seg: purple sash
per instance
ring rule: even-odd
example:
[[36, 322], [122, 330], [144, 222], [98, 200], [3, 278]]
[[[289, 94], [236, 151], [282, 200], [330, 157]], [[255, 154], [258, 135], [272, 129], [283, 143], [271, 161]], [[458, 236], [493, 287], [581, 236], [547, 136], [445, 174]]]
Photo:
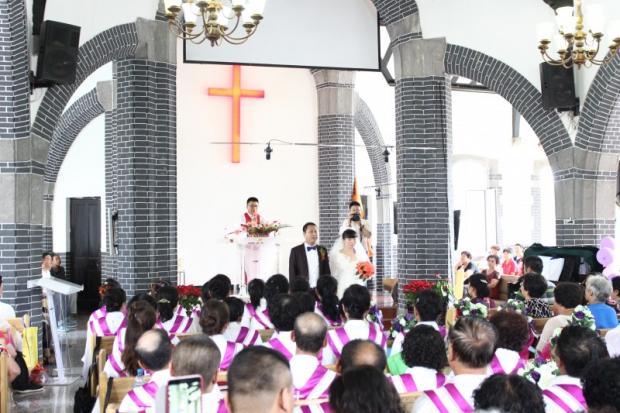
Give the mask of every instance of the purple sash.
[[[350, 341], [348, 336], [344, 327], [341, 327], [333, 330], [338, 337], [342, 345], [343, 346]], [[342, 347], [338, 348], [337, 344], [334, 341], [331, 337], [331, 334], [328, 334], [328, 343], [332, 351], [338, 359], [341, 355], [341, 351]]]
[[[318, 405], [320, 408], [324, 413], [331, 413], [331, 410], [328, 402], [325, 402]], [[305, 413], [312, 413], [312, 409], [311, 406], [307, 405], [302, 405], [304, 406], [299, 406], [299, 408], [300, 412]]]
[[157, 383], [150, 381], [142, 386], [141, 389], [147, 394], [145, 395], [151, 399], [147, 401], [141, 399], [137, 394], [136, 390], [132, 390], [128, 392], [128, 395], [137, 407], [143, 408], [152, 407], [154, 403], [156, 394], [159, 388]]
[[232, 342], [227, 342], [225, 353], [220, 364], [220, 370], [227, 370], [231, 363], [235, 355], [236, 343]]
[[[270, 324], [265, 321], [259, 314], [251, 304], [246, 304], [246, 308], [247, 308], [251, 316], [258, 322], [266, 329], [270, 329], [271, 328]], [[268, 310], [264, 310], [262, 315], [269, 317], [269, 315]]]
[[290, 360], [293, 356], [293, 355], [284, 345], [281, 341], [276, 338], [275, 338], [268, 340], [268, 343], [271, 347], [279, 352], [283, 355], [284, 355], [286, 359], [290, 361]]
[[520, 369], [525, 367], [525, 363], [523, 359], [519, 358], [519, 360], [517, 364], [513, 369], [513, 370], [509, 372], [505, 371], [498, 359], [497, 355], [494, 355], [490, 365], [491, 369], [494, 374], [514, 374]]
[[[301, 388], [295, 389], [295, 393], [298, 397], [298, 399], [303, 400], [307, 399], [310, 394], [321, 381], [330, 371], [322, 365], [318, 365], [314, 372], [305, 384]], [[326, 388], [324, 392], [316, 397], [319, 398], [327, 397], [328, 393], [328, 388]]]
[[[579, 386], [570, 384], [560, 384], [556, 386], [561, 388], [572, 396], [583, 408], [587, 408], [586, 402], [582, 390]], [[543, 395], [550, 399], [563, 410], [568, 413], [575, 411], [558, 396], [553, 392], [547, 389], [543, 391]]]
[[184, 313], [184, 309], [183, 306], [179, 305], [177, 307], [176, 315], [182, 315]]
[[439, 326], [439, 330], [440, 336], [444, 339], [446, 338], [447, 334], [447, 329], [446, 327], [442, 325], [443, 326]]
[[[411, 373], [407, 373], [394, 377], [394, 379], [399, 378], [402, 382], [405, 388], [405, 392], [416, 392], [420, 391]], [[439, 388], [443, 386], [445, 382], [445, 376], [441, 373], [436, 373], [436, 387], [434, 388]]]
[[245, 339], [247, 336], [249, 332], [249, 328], [242, 326], [236, 339], [235, 342], [243, 344]]
[[[444, 385], [443, 388], [447, 391], [449, 395], [459, 408], [461, 412], [466, 413], [474, 412], [473, 408], [461, 394], [455, 386], [451, 383]], [[453, 413], [446, 407], [437, 394], [436, 391], [427, 391], [425, 393], [433, 403], [438, 410], [442, 413]]]
[[112, 367], [120, 377], [125, 377], [124, 366], [121, 360], [117, 360], [117, 354], [120, 359], [124, 350], [124, 340], [122, 332], [124, 331], [123, 327], [118, 329], [114, 342], [114, 347], [111, 354], [108, 357], [108, 361]]
[[437, 373], [437, 378], [436, 376], [437, 384], [436, 383], [437, 387], [438, 388], [442, 387], [445, 383], [446, 379], [444, 374], [442, 373]]
[[228, 413], [228, 410], [225, 405], [224, 399], [221, 399], [219, 403], [217, 413]]
[[323, 310], [323, 308], [322, 303], [318, 302], [316, 306], [316, 308], [320, 314], [321, 315], [326, 319], [331, 327], [341, 326], [342, 324], [342, 320], [340, 319], [336, 320], [332, 320], [331, 318], [327, 316]]

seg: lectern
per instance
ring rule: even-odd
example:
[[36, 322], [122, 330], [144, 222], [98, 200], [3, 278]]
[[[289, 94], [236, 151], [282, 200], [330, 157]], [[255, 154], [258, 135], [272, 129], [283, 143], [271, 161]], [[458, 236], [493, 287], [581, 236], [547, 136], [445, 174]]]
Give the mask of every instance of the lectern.
[[[57, 378], [49, 380], [44, 384], [49, 385], [65, 385], [70, 384], [78, 378], [70, 379], [65, 376], [65, 370], [63, 358], [63, 351], [59, 339], [57, 328], [57, 324], [55, 308], [56, 301], [55, 297], [62, 295], [69, 295], [77, 293], [83, 290], [83, 286], [53, 277], [48, 278], [40, 278], [26, 282], [29, 289], [38, 287], [43, 289], [48, 299], [48, 308], [52, 340], [56, 355], [56, 361], [58, 374]], [[61, 308], [61, 317], [64, 317], [64, 309]], [[61, 304], [62, 308], [62, 300], [58, 300]]]

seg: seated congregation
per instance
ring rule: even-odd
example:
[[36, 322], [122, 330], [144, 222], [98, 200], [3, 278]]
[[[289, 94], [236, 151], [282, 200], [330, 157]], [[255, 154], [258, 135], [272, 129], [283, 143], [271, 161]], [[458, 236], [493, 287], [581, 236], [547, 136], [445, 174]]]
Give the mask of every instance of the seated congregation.
[[[248, 287], [249, 300], [233, 297], [230, 279], [220, 273], [202, 286], [201, 304], [192, 309], [181, 306], [176, 288], [164, 284], [151, 293], [140, 293], [128, 300], [116, 280], [107, 279], [102, 298], [103, 306], [89, 317], [83, 374], [99, 369], [99, 397], [92, 411], [145, 412], [185, 411], [179, 406], [167, 408], [166, 385], [172, 378], [197, 374], [201, 379], [202, 412], [333, 412], [338, 413], [391, 412], [462, 412], [485, 411], [510, 412], [620, 412], [620, 400], [614, 396], [620, 391], [620, 360], [611, 357], [620, 354], [620, 329], [614, 306], [607, 303], [619, 285], [595, 274], [587, 278], [584, 287], [575, 283], [560, 283], [553, 288], [552, 304], [544, 296], [549, 287], [539, 271], [522, 275], [516, 298], [504, 303], [491, 303], [485, 275], [471, 274], [467, 286], [469, 299], [489, 311], [450, 314], [448, 303], [454, 296], [443, 296], [433, 288], [418, 292], [412, 309], [413, 323], [405, 330], [386, 329], [377, 318], [370, 317], [371, 295], [367, 288], [356, 284], [347, 288], [341, 300], [336, 297], [337, 280], [330, 276], [320, 276], [315, 290], [301, 280], [290, 281], [278, 273], [264, 282], [255, 278]], [[129, 380], [130, 385], [113, 398], [116, 380]]]

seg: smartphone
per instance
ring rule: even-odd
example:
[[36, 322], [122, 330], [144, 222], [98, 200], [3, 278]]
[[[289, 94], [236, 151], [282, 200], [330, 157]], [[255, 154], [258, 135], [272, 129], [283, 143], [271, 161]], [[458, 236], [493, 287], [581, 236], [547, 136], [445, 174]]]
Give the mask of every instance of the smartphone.
[[202, 413], [202, 392], [204, 385], [201, 375], [192, 375], [190, 376], [174, 377], [170, 379], [166, 387], [166, 413]]

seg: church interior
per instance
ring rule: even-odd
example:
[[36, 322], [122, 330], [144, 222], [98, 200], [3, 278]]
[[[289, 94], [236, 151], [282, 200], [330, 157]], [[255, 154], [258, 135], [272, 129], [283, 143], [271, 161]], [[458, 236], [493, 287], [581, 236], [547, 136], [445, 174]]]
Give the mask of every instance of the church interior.
[[[591, 275], [608, 283], [610, 301], [620, 293], [620, 247], [616, 248], [620, 197], [620, 3], [616, 0], [233, 0], [0, 0], [0, 305], [0, 350], [15, 345], [31, 378], [41, 379], [32, 394], [9, 384], [11, 356], [0, 362], [0, 412], [81, 412], [77, 391], [86, 386], [97, 411], [125, 411], [106, 396], [105, 356], [97, 365], [98, 349], [106, 343], [113, 360], [110, 324], [93, 327], [110, 289], [124, 291], [123, 321], [131, 298], [148, 292], [156, 306], [178, 301], [179, 318], [186, 308], [187, 330], [171, 333], [157, 310], [157, 322], [176, 346], [181, 335], [199, 334], [208, 303], [220, 296], [210, 289], [225, 277], [229, 295], [242, 299], [250, 331], [254, 325], [265, 343], [281, 329], [253, 313], [253, 280], [261, 280], [267, 299], [273, 274], [282, 274], [293, 297], [296, 281], [303, 278], [320, 308], [320, 283], [325, 271], [338, 281], [337, 297], [344, 322], [349, 284], [365, 286], [387, 344], [388, 368], [398, 334], [405, 336], [417, 302], [420, 285], [439, 291], [445, 301], [438, 332], [471, 312], [479, 273], [493, 307], [485, 301], [491, 319], [522, 294], [528, 307], [527, 276], [541, 276], [551, 309], [558, 284], [579, 284], [585, 293], [579, 304], [591, 304], [598, 287]], [[404, 391], [395, 383], [406, 411], [435, 411], [420, 402], [420, 392]], [[295, 411], [348, 411], [333, 406], [331, 393], [308, 407], [296, 398]], [[538, 342], [546, 321], [559, 313], [551, 312], [530, 322]], [[448, 403], [437, 411], [474, 411]], [[242, 411], [221, 398], [220, 411]], [[176, 288], [175, 298], [161, 298], [160, 289]], [[540, 257], [541, 266], [526, 269], [529, 257]], [[595, 328], [602, 341], [611, 327], [599, 327]], [[580, 410], [553, 410], [543, 387], [547, 412]], [[165, 411], [165, 404], [135, 411]], [[98, 383], [91, 383], [90, 362]]]

